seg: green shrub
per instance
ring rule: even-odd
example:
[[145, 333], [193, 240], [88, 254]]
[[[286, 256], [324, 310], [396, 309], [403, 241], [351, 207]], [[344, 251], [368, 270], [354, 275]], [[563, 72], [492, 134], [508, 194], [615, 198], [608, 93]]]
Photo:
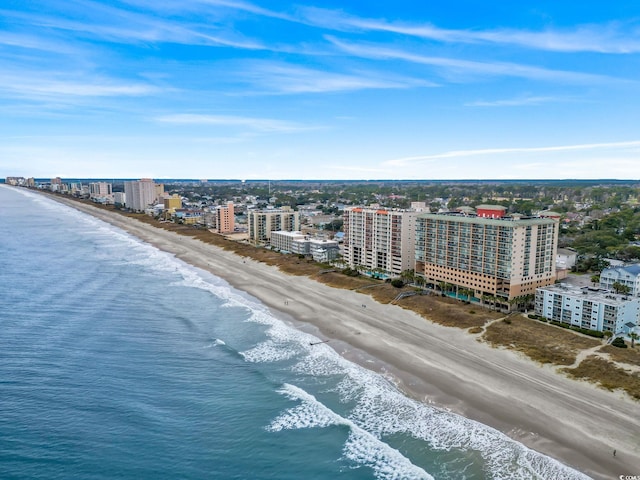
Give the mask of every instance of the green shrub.
[[396, 288], [402, 288], [404, 285], [404, 283], [402, 279], [394, 279], [391, 281], [391, 285]]
[[359, 276], [359, 272], [356, 270], [348, 267], [342, 270], [342, 272], [343, 274], [351, 277], [355, 277]]
[[[570, 325], [549, 319], [549, 323], [567, 329], [593, 337], [598, 338], [602, 338], [606, 335], [604, 332], [588, 329]], [[546, 320], [543, 316], [541, 320], [546, 321]]]
[[627, 346], [623, 338], [619, 337], [617, 337], [612, 341], [611, 345], [615, 347], [622, 348], [627, 348]]

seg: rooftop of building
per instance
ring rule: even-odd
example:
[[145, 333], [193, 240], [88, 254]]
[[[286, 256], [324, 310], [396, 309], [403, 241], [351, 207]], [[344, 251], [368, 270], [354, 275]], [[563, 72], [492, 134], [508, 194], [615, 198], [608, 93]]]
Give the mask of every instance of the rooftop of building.
[[640, 264], [628, 264], [630, 265], [616, 266], [607, 268], [602, 271], [601, 275], [608, 271], [617, 271], [627, 273], [636, 276], [640, 275]]
[[591, 287], [580, 287], [567, 285], [562, 283], [541, 287], [537, 289], [555, 293], [578, 297], [585, 297], [592, 301], [618, 306], [631, 301], [639, 301], [638, 297], [634, 297], [627, 295], [617, 294], [604, 289]]
[[429, 218], [434, 219], [441, 218], [454, 220], [461, 223], [480, 223], [488, 225], [504, 226], [505, 225], [523, 226], [534, 225], [546, 225], [554, 223], [554, 219], [546, 217], [528, 216], [524, 216], [519, 214], [515, 214], [498, 218], [494, 218], [484, 217], [457, 211], [449, 211], [451, 212], [428, 213], [419, 213], [416, 218]]
[[486, 204], [476, 205], [476, 210], [491, 210], [502, 211], [506, 211], [507, 209], [506, 207], [501, 205]]
[[302, 232], [298, 231], [272, 231], [271, 234], [276, 234], [288, 237], [292, 237], [296, 238], [301, 237], [305, 237], [305, 236]]
[[372, 213], [387, 213], [391, 212], [396, 213], [416, 213], [416, 210], [411, 209], [391, 208], [376, 206], [354, 206], [352, 207], [346, 207], [345, 211], [363, 212]]

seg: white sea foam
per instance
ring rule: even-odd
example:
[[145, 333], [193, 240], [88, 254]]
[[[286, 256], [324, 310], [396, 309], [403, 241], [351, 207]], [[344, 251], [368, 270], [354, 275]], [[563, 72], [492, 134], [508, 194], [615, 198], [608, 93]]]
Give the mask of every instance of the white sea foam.
[[[251, 320], [271, 326], [266, 332], [269, 339], [245, 353], [245, 359], [254, 362], [273, 362], [298, 357], [296, 362], [291, 368], [292, 372], [310, 376], [335, 376], [341, 378], [330, 390], [338, 394], [342, 403], [352, 405], [348, 420], [378, 440], [396, 434], [408, 435], [424, 442], [433, 450], [471, 452], [476, 452], [481, 456], [487, 478], [500, 479], [525, 478], [566, 479], [587, 479], [588, 477], [553, 459], [532, 450], [490, 427], [438, 408], [408, 398], [383, 376], [365, 369], [346, 360], [325, 344], [307, 347], [309, 336], [291, 328], [265, 312], [260, 315], [254, 315]], [[291, 429], [296, 424], [300, 428], [313, 422], [301, 413], [309, 416], [310, 408], [306, 406], [279, 418], [274, 425], [286, 423]], [[353, 455], [357, 457], [361, 443], [348, 442], [349, 448], [345, 450], [345, 456]], [[380, 478], [394, 478], [379, 473]], [[296, 341], [301, 343], [295, 348]]]
[[268, 430], [275, 432], [288, 429], [313, 428], [323, 428], [334, 425], [343, 425], [349, 427], [349, 435], [343, 449], [344, 457], [357, 464], [371, 467], [377, 478], [385, 480], [416, 479], [434, 479], [427, 472], [415, 465], [398, 451], [366, 431], [350, 420], [342, 417], [321, 403], [312, 395], [293, 385], [285, 384], [283, 388], [279, 391], [291, 399], [299, 401], [298, 405], [289, 409], [278, 417], [269, 425]]
[[246, 361], [255, 363], [272, 362], [282, 361], [291, 358], [297, 354], [297, 352], [291, 349], [286, 349], [272, 341], [266, 341], [249, 350], [240, 353]]
[[211, 348], [219, 346], [223, 346], [227, 344], [222, 340], [220, 339], [216, 339], [211, 343], [209, 344], [204, 346], [203, 348]]

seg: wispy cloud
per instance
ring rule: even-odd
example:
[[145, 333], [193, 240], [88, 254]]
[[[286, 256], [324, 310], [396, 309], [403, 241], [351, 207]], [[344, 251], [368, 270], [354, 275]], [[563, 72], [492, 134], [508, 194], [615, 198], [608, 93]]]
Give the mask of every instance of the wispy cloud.
[[162, 123], [168, 123], [178, 125], [208, 125], [224, 127], [244, 127], [255, 131], [277, 133], [291, 133], [312, 130], [316, 130], [322, 127], [307, 126], [297, 123], [284, 121], [275, 119], [237, 116], [223, 115], [185, 114], [174, 114], [155, 117], [155, 120]]
[[524, 96], [516, 98], [489, 101], [481, 100], [465, 103], [464, 106], [475, 107], [509, 107], [532, 106], [536, 106], [551, 103], [562, 103], [572, 101], [576, 101], [574, 97], [537, 96]]
[[144, 96], [159, 93], [161, 89], [153, 85], [132, 81], [126, 82], [114, 79], [92, 76], [87, 76], [79, 73], [75, 75], [69, 73], [53, 72], [41, 72], [22, 71], [14, 72], [0, 73], [0, 96], [7, 97], [13, 97], [17, 95], [34, 99], [41, 97], [106, 97], [129, 96]]
[[36, 14], [30, 14], [1, 10], [1, 14], [18, 19], [33, 26], [50, 30], [72, 32], [84, 38], [120, 43], [175, 43], [189, 45], [199, 45], [218, 46], [252, 50], [260, 50], [266, 48], [260, 41], [246, 38], [230, 29], [212, 24], [191, 23], [186, 21], [178, 22], [98, 4], [91, 2], [82, 2], [88, 6], [87, 16], [95, 17], [93, 21], [66, 19]]
[[533, 49], [562, 52], [590, 52], [618, 54], [640, 53], [640, 30], [637, 25], [629, 22], [610, 22], [602, 24], [587, 24], [561, 30], [548, 29], [541, 31], [506, 29], [482, 30], [460, 29], [445, 29], [427, 23], [419, 24], [412, 24], [405, 22], [391, 22], [384, 19], [371, 19], [349, 15], [342, 11], [325, 9], [314, 7], [304, 7], [299, 9], [300, 17], [307, 23], [331, 30], [364, 32], [369, 31], [385, 32], [432, 40], [445, 43], [476, 43], [510, 45]]
[[249, 83], [256, 89], [256, 93], [294, 94], [303, 93], [325, 93], [349, 91], [368, 89], [400, 89], [420, 87], [434, 87], [435, 83], [421, 79], [371, 70], [358, 70], [344, 73], [327, 71], [296, 66], [288, 64], [263, 61], [259, 62], [246, 62], [236, 73], [241, 80]]
[[424, 163], [447, 159], [456, 159], [490, 155], [494, 156], [499, 155], [519, 153], [519, 154], [530, 153], [548, 153], [574, 151], [582, 151], [608, 149], [612, 150], [631, 149], [640, 147], [640, 140], [635, 141], [603, 143], [583, 144], [559, 146], [537, 147], [524, 147], [502, 148], [467, 150], [457, 150], [441, 153], [399, 158], [386, 161], [384, 164], [396, 166], [404, 166], [419, 163]]
[[46, 39], [32, 35], [18, 33], [0, 32], [0, 44], [8, 47], [43, 51], [70, 55], [79, 53], [80, 49], [65, 42], [50, 37]]
[[436, 67], [440, 69], [443, 75], [469, 74], [515, 77], [557, 82], [565, 82], [583, 84], [621, 82], [621, 80], [606, 76], [538, 67], [507, 62], [484, 62], [423, 55], [378, 45], [351, 43], [329, 36], [325, 37], [341, 50], [347, 53], [365, 58], [375, 59], [398, 60]]

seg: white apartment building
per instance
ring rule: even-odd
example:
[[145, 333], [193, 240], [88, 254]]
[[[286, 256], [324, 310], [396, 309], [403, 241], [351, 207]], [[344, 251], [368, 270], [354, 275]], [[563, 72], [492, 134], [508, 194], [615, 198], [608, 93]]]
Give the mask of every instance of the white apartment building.
[[298, 231], [293, 232], [281, 231], [273, 231], [271, 235], [270, 243], [272, 248], [280, 251], [284, 253], [311, 255], [315, 262], [328, 263], [338, 257], [339, 251], [338, 242], [333, 240], [317, 239], [312, 239]]
[[352, 268], [358, 268], [373, 271], [379, 269], [389, 274], [400, 275], [403, 271], [415, 268], [415, 221], [417, 212], [413, 211], [376, 208], [347, 207], [344, 212], [344, 260]]
[[640, 298], [614, 294], [605, 290], [586, 287], [581, 288], [568, 286], [563, 284], [559, 284], [538, 288], [536, 292], [535, 309], [536, 314], [565, 324], [582, 328], [600, 331], [610, 331], [615, 334], [630, 333], [638, 324], [638, 317], [640, 313]]
[[257, 244], [270, 242], [272, 231], [287, 231], [292, 232], [300, 230], [300, 219], [299, 212], [293, 210], [289, 207], [283, 207], [279, 209], [253, 210], [247, 211], [248, 237], [250, 242]]
[[126, 202], [126, 206], [130, 209], [137, 212], [144, 212], [147, 207], [155, 203], [158, 196], [156, 185], [152, 179], [142, 179], [138, 181], [128, 181], [124, 182], [124, 186]]
[[114, 192], [114, 204], [117, 206], [124, 206], [126, 203], [126, 196], [124, 192]]
[[308, 253], [307, 237], [299, 231], [272, 231], [270, 239], [270, 244], [273, 249], [286, 253], [304, 254]]
[[476, 213], [451, 212], [418, 215], [416, 222], [416, 273], [423, 274], [428, 284], [437, 285], [443, 282], [471, 291], [476, 298], [485, 295], [495, 296], [503, 308], [510, 308], [509, 301], [516, 297], [535, 294], [535, 288], [555, 283], [556, 275], [556, 256], [558, 236], [558, 223], [557, 218], [512, 216], [506, 216], [504, 207], [488, 205], [478, 206]]
[[607, 290], [613, 291], [613, 283], [619, 283], [630, 288], [630, 295], [635, 296], [640, 296], [640, 264], [634, 264], [632, 265], [622, 266], [603, 269], [600, 275], [600, 287]]
[[316, 262], [323, 263], [328, 263], [336, 259], [339, 254], [339, 247], [338, 242], [334, 240], [314, 239], [309, 239], [309, 253]]
[[564, 248], [558, 248], [556, 258], [556, 268], [568, 270], [575, 266], [577, 259], [577, 252], [573, 250]]

